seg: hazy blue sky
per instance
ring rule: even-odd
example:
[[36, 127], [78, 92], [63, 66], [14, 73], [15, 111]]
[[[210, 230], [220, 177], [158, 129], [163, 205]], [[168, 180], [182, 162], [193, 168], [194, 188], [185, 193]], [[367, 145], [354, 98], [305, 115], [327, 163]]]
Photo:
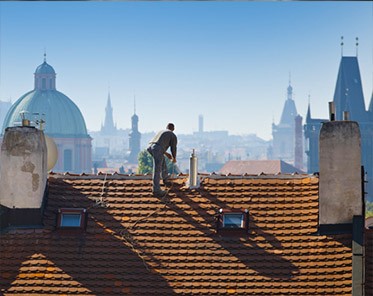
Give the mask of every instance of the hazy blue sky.
[[355, 37], [359, 37], [359, 60], [366, 104], [368, 106], [372, 92], [373, 72], [373, 2], [238, 2], [0, 2], [0, 101], [16, 100], [26, 92], [33, 89], [33, 74], [37, 66], [43, 62], [44, 48], [47, 53], [47, 62], [54, 67], [57, 74], [57, 89], [71, 98], [82, 111], [89, 130], [99, 130], [103, 121], [109, 86], [114, 113], [114, 120], [119, 128], [130, 128], [130, 118], [133, 113], [133, 99], [135, 94], [140, 132], [154, 131], [163, 128], [168, 121], [175, 122], [177, 133], [191, 133], [198, 129], [198, 114], [204, 114], [205, 130], [227, 130], [232, 134], [245, 134], [254, 133], [265, 139], [271, 139], [271, 122], [278, 123], [285, 100], [290, 72], [298, 113], [305, 117], [309, 94], [313, 117], [327, 117], [328, 101], [332, 100], [341, 55], [340, 36], [344, 36], [344, 55], [355, 55]]

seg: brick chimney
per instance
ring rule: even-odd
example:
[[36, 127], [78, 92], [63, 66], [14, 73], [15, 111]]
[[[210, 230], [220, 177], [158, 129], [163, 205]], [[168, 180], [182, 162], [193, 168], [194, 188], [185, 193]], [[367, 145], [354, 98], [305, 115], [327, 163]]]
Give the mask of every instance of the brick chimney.
[[320, 180], [319, 183], [319, 225], [352, 224], [354, 216], [359, 216], [363, 215], [363, 201], [362, 184], [361, 161], [361, 142], [360, 131], [358, 123], [353, 121], [331, 121], [323, 124], [320, 132], [319, 151]]
[[47, 151], [46, 144], [43, 132], [33, 127], [27, 126], [11, 127], [6, 129], [1, 147], [0, 160], [0, 227], [36, 225], [41, 224], [43, 199], [47, 182]]

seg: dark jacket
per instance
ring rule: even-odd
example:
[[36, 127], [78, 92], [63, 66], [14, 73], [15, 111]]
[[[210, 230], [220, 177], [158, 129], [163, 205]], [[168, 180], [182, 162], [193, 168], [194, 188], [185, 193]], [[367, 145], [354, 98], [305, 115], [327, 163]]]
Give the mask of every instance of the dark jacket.
[[166, 152], [169, 147], [171, 148], [171, 153], [174, 159], [176, 159], [177, 147], [177, 138], [175, 134], [170, 130], [164, 130], [159, 132], [155, 135], [155, 137], [148, 143], [151, 144], [157, 144], [161, 146], [163, 150], [163, 153]]

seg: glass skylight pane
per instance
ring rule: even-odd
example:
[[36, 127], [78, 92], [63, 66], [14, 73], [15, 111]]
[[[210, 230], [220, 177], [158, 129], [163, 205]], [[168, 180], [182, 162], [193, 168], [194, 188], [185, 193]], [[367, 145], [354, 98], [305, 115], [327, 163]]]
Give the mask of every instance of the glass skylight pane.
[[68, 213], [70, 214], [64, 213], [61, 216], [61, 227], [80, 227], [81, 221], [81, 214], [74, 214]]
[[222, 227], [229, 228], [241, 228], [243, 223], [243, 215], [241, 214], [224, 214], [224, 222], [223, 220], [224, 226]]

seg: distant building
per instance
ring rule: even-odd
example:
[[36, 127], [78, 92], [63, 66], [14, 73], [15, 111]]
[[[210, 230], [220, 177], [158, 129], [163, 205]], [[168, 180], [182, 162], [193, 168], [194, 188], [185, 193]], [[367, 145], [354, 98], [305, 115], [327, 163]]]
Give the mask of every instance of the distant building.
[[[343, 114], [345, 111], [349, 113], [349, 119], [359, 123], [361, 136], [362, 163], [366, 172], [366, 177], [367, 181], [365, 190], [369, 200], [373, 200], [373, 110], [373, 95], [367, 112], [366, 110], [358, 62], [358, 58], [353, 56], [342, 56], [340, 63], [333, 101], [335, 105], [335, 120], [343, 120]], [[313, 119], [311, 116], [311, 108], [309, 104], [305, 125], [304, 128], [306, 140], [306, 148], [308, 168], [308, 173], [319, 172], [319, 133], [323, 122], [330, 121], [327, 119]]]
[[246, 161], [238, 160], [230, 160], [220, 169], [220, 173], [225, 174], [243, 175], [244, 174], [252, 175], [267, 174], [280, 174], [305, 173], [295, 167], [281, 160], [244, 160]]
[[93, 157], [94, 161], [98, 162], [105, 158], [105, 159], [112, 158], [118, 158], [118, 162], [122, 164], [125, 156], [127, 152], [128, 141], [127, 141], [129, 130], [118, 129], [114, 122], [113, 113], [113, 109], [111, 101], [111, 96], [108, 92], [108, 96], [105, 109], [105, 115], [104, 122], [101, 126], [100, 131], [94, 131], [90, 132], [93, 138]]
[[301, 127], [302, 125], [302, 118], [298, 115], [295, 103], [292, 97], [293, 95], [293, 89], [289, 81], [289, 85], [287, 89], [287, 99], [284, 106], [279, 124], [272, 124], [272, 129], [273, 143], [269, 157], [271, 159], [278, 160], [276, 159], [282, 160], [290, 164], [294, 165], [301, 170], [303, 169], [303, 132]]
[[36, 68], [34, 75], [34, 89], [21, 96], [10, 108], [5, 118], [1, 133], [3, 136], [5, 128], [20, 125], [22, 120], [21, 113], [35, 125], [42, 120], [46, 122], [40, 127], [44, 129], [45, 134], [54, 139], [58, 150], [58, 159], [53, 171], [60, 172], [71, 172], [76, 173], [91, 172], [92, 163], [91, 156], [91, 138], [87, 132], [85, 121], [79, 109], [73, 101], [65, 95], [56, 89], [56, 74], [54, 69], [46, 62], [46, 58], [44, 55], [44, 62]]
[[139, 119], [137, 115], [136, 114], [136, 109], [131, 119], [131, 131], [129, 134], [129, 150], [130, 152], [128, 158], [128, 162], [133, 164], [137, 164], [138, 162], [138, 155], [140, 152], [141, 138], [141, 134], [138, 129], [138, 123]]
[[113, 113], [113, 109], [111, 105], [111, 103], [110, 92], [108, 95], [107, 104], [105, 110], [105, 118], [104, 123], [101, 127], [101, 134], [106, 135], [114, 135], [117, 133], [117, 129], [115, 124], [114, 126]]
[[204, 120], [203, 115], [199, 115], [198, 126], [198, 131], [199, 133], [203, 133], [204, 131]]

